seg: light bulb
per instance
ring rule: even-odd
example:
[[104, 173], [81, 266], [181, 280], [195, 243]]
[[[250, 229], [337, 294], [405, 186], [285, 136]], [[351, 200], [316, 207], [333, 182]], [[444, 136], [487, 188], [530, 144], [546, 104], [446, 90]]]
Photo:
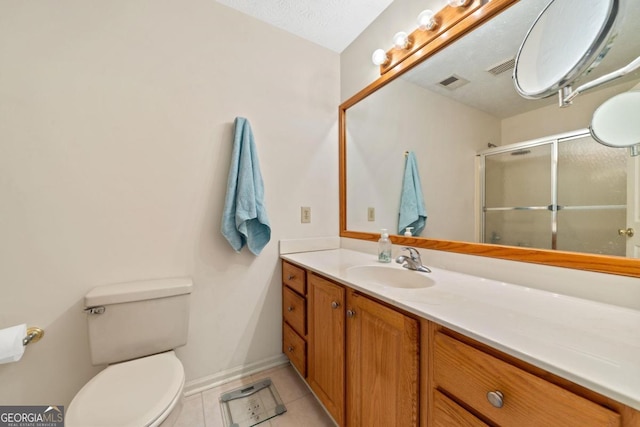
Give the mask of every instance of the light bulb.
[[389, 58], [385, 51], [382, 49], [378, 49], [373, 52], [372, 58], [372, 62], [376, 65], [377, 65], [381, 66], [386, 64], [389, 62]]
[[437, 23], [434, 17], [434, 12], [428, 9], [421, 12], [418, 16], [417, 23], [418, 21], [418, 26], [422, 31], [432, 30], [437, 27]]
[[411, 43], [410, 42], [409, 36], [404, 32], [399, 32], [394, 35], [393, 40], [394, 46], [398, 49], [405, 49], [409, 48]]
[[450, 7], [462, 7], [467, 6], [470, 2], [470, 0], [447, 0]]

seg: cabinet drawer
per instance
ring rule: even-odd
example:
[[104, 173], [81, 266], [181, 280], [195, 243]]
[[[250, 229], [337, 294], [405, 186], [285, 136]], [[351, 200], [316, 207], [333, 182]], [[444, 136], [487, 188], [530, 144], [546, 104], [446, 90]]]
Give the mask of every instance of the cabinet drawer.
[[306, 336], [306, 300], [285, 286], [283, 288], [283, 316], [286, 322], [301, 336]]
[[303, 377], [307, 377], [306, 368], [306, 341], [302, 338], [288, 325], [284, 322], [283, 327], [283, 352], [289, 359]]
[[488, 427], [485, 423], [480, 420], [450, 399], [435, 389], [434, 394], [433, 422], [434, 427], [449, 427], [453, 426], [468, 427]]
[[[507, 426], [544, 426], [581, 427], [589, 425], [596, 426], [620, 426], [620, 418], [618, 414], [483, 352], [441, 333], [437, 333], [435, 338], [434, 359], [434, 380], [437, 386], [496, 424]], [[488, 396], [490, 392], [499, 392], [502, 396], [503, 407], [498, 408], [489, 403]]]
[[301, 295], [306, 295], [306, 274], [304, 269], [283, 261], [282, 266], [282, 279], [283, 283], [300, 294]]

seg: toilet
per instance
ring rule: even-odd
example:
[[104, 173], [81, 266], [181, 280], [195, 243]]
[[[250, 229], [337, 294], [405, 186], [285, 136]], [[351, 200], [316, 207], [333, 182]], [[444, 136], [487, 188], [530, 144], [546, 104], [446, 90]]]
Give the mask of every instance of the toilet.
[[183, 366], [172, 350], [187, 343], [190, 294], [193, 286], [191, 278], [172, 278], [124, 283], [101, 286], [93, 289], [85, 297], [85, 310], [87, 314], [91, 359], [94, 365], [108, 365], [105, 369], [92, 378], [74, 397], [65, 414], [65, 426], [70, 427], [171, 427], [180, 414], [185, 377]]

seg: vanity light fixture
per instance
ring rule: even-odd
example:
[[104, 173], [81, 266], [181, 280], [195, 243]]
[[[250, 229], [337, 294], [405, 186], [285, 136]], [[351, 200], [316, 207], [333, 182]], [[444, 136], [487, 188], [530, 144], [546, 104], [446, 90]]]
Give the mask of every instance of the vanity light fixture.
[[408, 34], [404, 32], [397, 32], [393, 37], [393, 41], [395, 48], [399, 49], [400, 50], [404, 50], [409, 49], [412, 45], [412, 41]]
[[434, 12], [428, 9], [422, 11], [418, 16], [417, 23], [418, 21], [418, 26], [421, 30], [426, 31], [431, 31], [438, 27]]
[[377, 49], [373, 52], [372, 57], [372, 61], [375, 65], [382, 66], [387, 65], [390, 61], [390, 59], [386, 52], [382, 49]]
[[447, 0], [449, 6], [452, 7], [466, 7], [472, 1], [470, 0]]
[[418, 28], [410, 34], [403, 31], [396, 33], [393, 37], [393, 46], [392, 50], [385, 51], [381, 49], [374, 51], [371, 58], [374, 65], [381, 66], [380, 73], [382, 74], [394, 67], [408, 57], [413, 51], [431, 41], [450, 26], [455, 23], [453, 20], [467, 15], [478, 8], [481, 4], [492, 0], [447, 0], [449, 7], [458, 8], [462, 9], [474, 5], [465, 11], [461, 10], [453, 11], [446, 11], [442, 14], [429, 9], [425, 9], [418, 15], [417, 20]]

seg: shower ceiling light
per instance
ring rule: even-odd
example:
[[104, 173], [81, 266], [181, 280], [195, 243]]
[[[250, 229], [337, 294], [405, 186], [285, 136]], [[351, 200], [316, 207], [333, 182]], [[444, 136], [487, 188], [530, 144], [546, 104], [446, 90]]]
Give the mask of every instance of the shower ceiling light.
[[425, 31], [429, 31], [433, 30], [437, 27], [437, 23], [434, 17], [435, 15], [433, 11], [427, 9], [421, 12], [418, 16], [417, 23], [418, 21], [418, 26], [421, 30]]

